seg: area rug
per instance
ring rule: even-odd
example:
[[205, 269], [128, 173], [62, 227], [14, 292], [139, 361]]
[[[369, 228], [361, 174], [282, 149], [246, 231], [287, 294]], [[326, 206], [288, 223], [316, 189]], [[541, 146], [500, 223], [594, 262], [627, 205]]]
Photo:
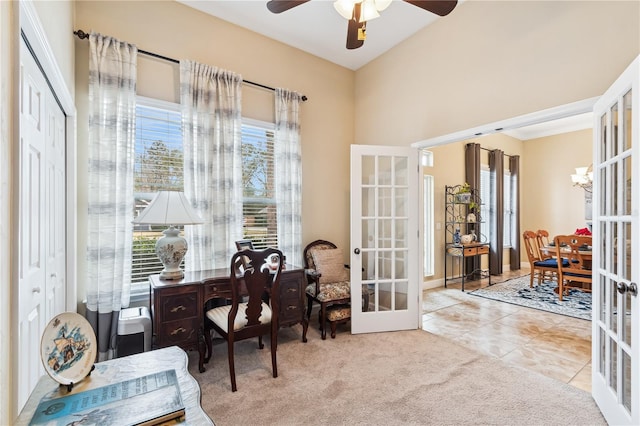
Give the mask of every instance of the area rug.
[[534, 281], [534, 287], [530, 289], [530, 276], [526, 275], [484, 288], [479, 289], [469, 292], [469, 294], [490, 299], [527, 307], [586, 320], [591, 320], [592, 300], [591, 293], [586, 293], [579, 290], [570, 289], [568, 295], [563, 296], [563, 301], [559, 301], [558, 295], [554, 291], [557, 285], [555, 282], [547, 282], [537, 285], [537, 280]]

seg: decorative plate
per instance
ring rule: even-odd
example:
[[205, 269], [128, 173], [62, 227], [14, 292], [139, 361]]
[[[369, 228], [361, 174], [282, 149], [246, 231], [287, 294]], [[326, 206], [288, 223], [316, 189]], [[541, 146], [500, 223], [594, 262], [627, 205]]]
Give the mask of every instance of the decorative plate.
[[57, 382], [64, 385], [74, 384], [82, 380], [90, 373], [95, 362], [97, 351], [97, 342], [95, 334], [91, 325], [83, 316], [72, 312], [65, 312], [54, 317], [44, 330], [41, 341], [41, 359], [48, 374]]

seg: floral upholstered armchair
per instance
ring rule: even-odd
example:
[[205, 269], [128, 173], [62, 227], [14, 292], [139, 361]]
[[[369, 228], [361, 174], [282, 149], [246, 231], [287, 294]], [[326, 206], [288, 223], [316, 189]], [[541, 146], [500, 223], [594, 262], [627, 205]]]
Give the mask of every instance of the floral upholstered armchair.
[[[319, 318], [322, 340], [326, 339], [326, 322], [329, 321], [332, 332], [332, 338], [335, 338], [336, 324], [350, 321], [350, 275], [349, 268], [343, 262], [344, 257], [343, 251], [334, 244], [325, 240], [316, 240], [306, 246], [303, 253], [308, 284], [306, 288], [306, 293], [308, 302], [307, 317], [310, 318], [314, 301], [320, 305]], [[363, 311], [368, 307], [368, 299], [369, 293], [363, 285]]]

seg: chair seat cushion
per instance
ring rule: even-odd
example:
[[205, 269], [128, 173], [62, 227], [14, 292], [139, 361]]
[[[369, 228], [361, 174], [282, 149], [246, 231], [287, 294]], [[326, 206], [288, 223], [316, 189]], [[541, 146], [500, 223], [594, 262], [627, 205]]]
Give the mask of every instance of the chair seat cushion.
[[321, 302], [325, 302], [343, 299], [350, 298], [350, 283], [347, 281], [342, 281], [340, 282], [319, 284], [319, 294], [315, 295], [316, 283], [310, 284], [306, 287], [306, 293], [315, 298]]
[[327, 320], [331, 322], [349, 319], [351, 311], [349, 305], [336, 305], [330, 306], [327, 310]]
[[[206, 312], [206, 317], [223, 330], [228, 333], [228, 318], [232, 305], [225, 305], [211, 309]], [[246, 315], [247, 303], [241, 303], [238, 305], [238, 309], [234, 323], [234, 331], [244, 328], [248, 322]], [[262, 304], [262, 311], [259, 319], [261, 324], [266, 324], [271, 322], [272, 314], [271, 308], [264, 301]]]
[[[558, 264], [557, 259], [547, 259], [542, 261], [538, 261], [534, 262], [535, 267], [536, 266], [545, 267], [557, 268]], [[569, 263], [568, 259], [562, 258], [562, 263], [565, 267], [569, 265]]]

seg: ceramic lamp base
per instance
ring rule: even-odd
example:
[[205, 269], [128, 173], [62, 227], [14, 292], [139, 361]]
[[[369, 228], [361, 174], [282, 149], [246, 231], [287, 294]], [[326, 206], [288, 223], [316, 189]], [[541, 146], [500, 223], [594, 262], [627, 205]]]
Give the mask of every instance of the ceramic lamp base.
[[163, 232], [164, 236], [157, 241], [156, 246], [156, 253], [163, 264], [164, 268], [160, 275], [160, 279], [171, 280], [182, 279], [184, 276], [184, 271], [179, 267], [188, 249], [186, 240], [179, 235], [180, 231], [172, 226]]

